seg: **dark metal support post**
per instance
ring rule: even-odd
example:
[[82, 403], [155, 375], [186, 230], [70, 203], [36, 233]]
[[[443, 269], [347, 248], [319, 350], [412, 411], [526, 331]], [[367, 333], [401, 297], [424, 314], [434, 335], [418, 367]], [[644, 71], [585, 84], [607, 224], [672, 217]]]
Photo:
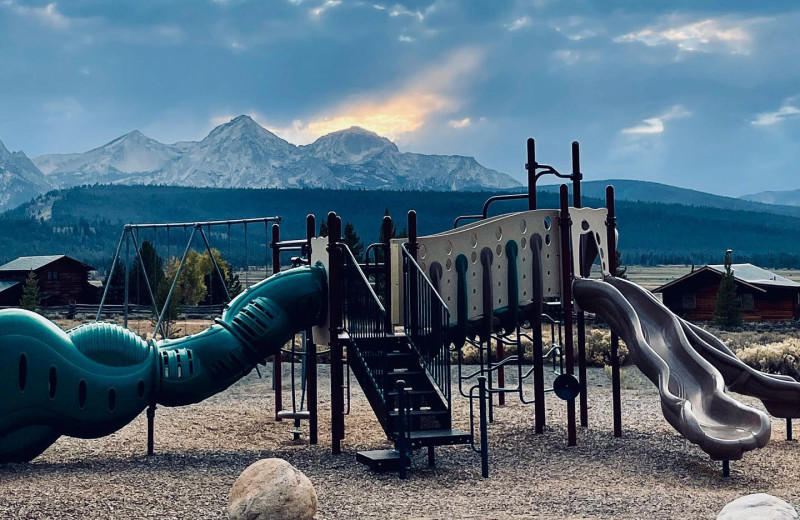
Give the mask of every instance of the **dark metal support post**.
[[[562, 291], [561, 295], [565, 335], [564, 336], [564, 344], [566, 359], [566, 372], [570, 375], [574, 374], [574, 362], [572, 316], [573, 305], [572, 298], [572, 258], [570, 240], [571, 217], [569, 211], [568, 187], [563, 183], [560, 188], [560, 214], [559, 221], [561, 245], [562, 270], [561, 274], [562, 282]], [[573, 446], [577, 444], [577, 439], [575, 409], [575, 398], [567, 400], [567, 414], [568, 446]]]
[[[419, 334], [419, 322], [420, 314], [418, 292], [418, 281], [416, 278], [416, 270], [411, 269], [408, 274], [410, 277], [409, 284], [410, 294], [403, 296], [409, 299], [411, 314], [410, 318], [411, 324], [411, 329], [415, 334]], [[407, 223], [409, 236], [408, 239], [408, 251], [416, 263], [418, 261], [417, 222], [417, 216], [415, 210], [409, 210], [407, 218]]]
[[385, 329], [387, 333], [391, 333], [393, 328], [392, 319], [392, 276], [391, 253], [391, 242], [394, 226], [391, 217], [387, 215], [383, 217], [382, 226], [384, 240], [383, 245], [384, 275], [385, 279], [384, 296], [384, 307], [386, 311], [385, 320]]
[[[279, 414], [282, 410], [282, 354], [280, 349], [273, 355], [273, 380], [275, 399], [275, 421], [281, 421]], [[280, 249], [277, 244], [280, 240], [280, 229], [278, 224], [273, 224], [272, 229], [272, 267], [273, 275], [279, 273], [281, 268], [280, 263]]]
[[[125, 266], [124, 295], [123, 318], [123, 325], [126, 329], [128, 326], [129, 298], [130, 286], [130, 263], [129, 259], [130, 249], [130, 237], [126, 235], [125, 242]], [[126, 233], [130, 233], [130, 229], [126, 229]], [[137, 278], [137, 286], [141, 284], [138, 283], [138, 275]]]
[[543, 434], [546, 420], [544, 378], [543, 341], [542, 335], [543, 285], [544, 277], [542, 263], [542, 237], [536, 233], [530, 237], [530, 247], [534, 256], [531, 265], [532, 292], [531, 297], [534, 304], [529, 317], [533, 342], [534, 392], [534, 416], [535, 434]]
[[[619, 347], [619, 340], [617, 335], [612, 330], [610, 338], [611, 348], [612, 382], [612, 397], [614, 437], [622, 437], [621, 414], [621, 381], [618, 349]], [[616, 276], [617, 272], [616, 257], [616, 223], [614, 190], [613, 186], [608, 185], [606, 189], [606, 205], [608, 213], [606, 222], [607, 230], [607, 236], [606, 240], [607, 248], [607, 256], [608, 270], [611, 276]]]
[[487, 404], [487, 381], [485, 376], [478, 376], [479, 391], [480, 427], [480, 448], [481, 458], [482, 478], [489, 478], [488, 449], [488, 427]]
[[[504, 342], [498, 337], [497, 342], [496, 362], [499, 366], [498, 371], [498, 377], [497, 382], [498, 388], [505, 388], [505, 368], [502, 364], [504, 357]], [[498, 406], [505, 406], [505, 392], [498, 392]]]
[[407, 479], [407, 453], [408, 449], [406, 445], [407, 435], [407, 426], [406, 422], [407, 414], [406, 384], [404, 380], [397, 380], [395, 389], [396, 388], [398, 400], [398, 412], [397, 450], [399, 454], [399, 464], [400, 462], [399, 474], [401, 479]]
[[344, 437], [344, 399], [343, 356], [343, 349], [339, 336], [343, 330], [342, 325], [342, 282], [341, 275], [342, 253], [338, 242], [341, 238], [341, 220], [332, 211], [328, 216], [328, 243], [329, 263], [328, 267], [330, 334], [331, 406], [331, 426], [332, 454], [341, 454], [341, 442]]
[[[588, 403], [586, 359], [585, 314], [582, 309], [577, 309], [577, 316], [578, 361], [578, 377], [580, 385], [579, 404], [580, 425], [583, 427], [588, 427]], [[582, 174], [580, 170], [580, 156], [579, 143], [573, 140], [571, 149], [572, 155], [572, 171], [573, 195], [573, 206], [576, 208], [582, 208], [581, 191], [581, 186]]]
[[[313, 339], [312, 333], [309, 329], [306, 334], [306, 367], [307, 389], [307, 407], [309, 414], [309, 444], [314, 445], [318, 444], [318, 382], [317, 349]], [[311, 239], [316, 236], [316, 224], [314, 215], [308, 215], [306, 221], [307, 227], [306, 231], [307, 239], [307, 245], [309, 260], [311, 252]]]
[[151, 457], [154, 453], [154, 420], [156, 408], [156, 403], [151, 403], [148, 407], [146, 412], [147, 422], [147, 455]]
[[787, 441], [793, 441], [792, 426], [792, 419], [790, 418], [786, 418], [786, 437]]
[[537, 209], [536, 186], [536, 171], [538, 164], [535, 157], [535, 140], [532, 138], [527, 138], [527, 161], [525, 167], [527, 171], [528, 181], [528, 209], [533, 210]]
[[722, 474], [723, 478], [729, 478], [730, 476], [730, 461], [728, 460], [723, 460], [722, 463], [723, 465], [722, 470]]

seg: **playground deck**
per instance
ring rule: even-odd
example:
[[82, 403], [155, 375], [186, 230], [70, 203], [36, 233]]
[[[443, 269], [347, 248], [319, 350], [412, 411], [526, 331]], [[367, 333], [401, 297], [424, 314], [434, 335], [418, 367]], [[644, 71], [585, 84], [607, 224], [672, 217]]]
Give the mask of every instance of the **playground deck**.
[[[701, 450], [678, 435], [661, 416], [657, 390], [630, 366], [623, 380], [623, 439], [612, 437], [610, 383], [602, 369], [589, 369], [590, 429], [578, 428], [578, 446], [566, 448], [566, 420], [563, 403], [551, 399], [548, 406], [548, 428], [543, 436], [533, 435], [533, 409], [510, 400], [506, 407], [496, 409], [496, 419], [490, 430], [492, 479], [481, 480], [479, 457], [463, 446], [439, 448], [438, 468], [427, 468], [424, 453], [418, 455], [409, 479], [403, 482], [393, 473], [375, 474], [356, 462], [355, 451], [389, 445], [362, 392], [354, 385], [351, 415], [347, 416], [347, 435], [342, 456], [332, 456], [327, 442], [330, 429], [327, 397], [321, 401], [320, 445], [291, 442], [290, 423], [271, 420], [273, 394], [268, 384], [253, 373], [228, 390], [192, 407], [159, 409], [156, 418], [156, 457], [145, 458], [145, 414], [114, 435], [89, 441], [63, 437], [31, 464], [0, 466], [0, 518], [226, 518], [227, 492], [240, 471], [259, 458], [282, 457], [303, 471], [314, 482], [320, 499], [319, 520], [372, 519], [671, 518], [711, 518], [731, 499], [750, 492], [769, 492], [795, 504], [800, 500], [795, 478], [800, 470], [800, 444], [783, 442], [784, 423], [775, 418], [772, 443], [732, 464], [731, 479], [720, 479], [719, 464], [711, 462]], [[454, 397], [454, 426], [466, 429], [467, 401]], [[320, 386], [329, 384], [328, 366], [320, 366]], [[760, 402], [737, 395], [744, 403], [761, 408]]]

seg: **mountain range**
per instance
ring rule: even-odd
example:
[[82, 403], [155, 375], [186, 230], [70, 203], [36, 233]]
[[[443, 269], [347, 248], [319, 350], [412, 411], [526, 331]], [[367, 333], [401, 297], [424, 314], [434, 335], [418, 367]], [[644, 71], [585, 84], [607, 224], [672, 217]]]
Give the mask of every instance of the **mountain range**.
[[783, 205], [800, 206], [800, 189], [795, 190], [775, 191], [766, 191], [742, 196], [741, 199], [769, 204]]
[[213, 129], [203, 140], [165, 144], [148, 137], [139, 131], [133, 131], [87, 152], [64, 154], [46, 154], [30, 160], [21, 152], [10, 153], [3, 146], [0, 150], [0, 171], [4, 188], [0, 204], [0, 210], [11, 208], [49, 190], [91, 184], [160, 185], [225, 188], [323, 188], [421, 190], [443, 191], [504, 189], [518, 187], [519, 183], [508, 175], [482, 166], [473, 157], [434, 155], [401, 152], [392, 141], [362, 128], [353, 127], [323, 136], [309, 145], [297, 146], [277, 136], [245, 114]]

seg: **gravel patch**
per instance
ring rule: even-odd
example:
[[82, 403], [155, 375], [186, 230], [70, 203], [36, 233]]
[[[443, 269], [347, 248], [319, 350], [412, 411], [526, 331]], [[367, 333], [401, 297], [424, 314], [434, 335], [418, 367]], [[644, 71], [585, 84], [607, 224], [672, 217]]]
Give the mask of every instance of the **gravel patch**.
[[[566, 447], [566, 404], [551, 394], [547, 394], [548, 425], [544, 435], [533, 434], [533, 409], [509, 394], [506, 407], [495, 407], [495, 421], [489, 428], [491, 479], [481, 479], [479, 456], [463, 446], [437, 448], [437, 467], [427, 468], [425, 452], [418, 453], [408, 480], [400, 481], [395, 474], [374, 474], [354, 460], [356, 451], [389, 446], [362, 392], [354, 385], [343, 455], [330, 455], [328, 380], [328, 366], [320, 366], [320, 445], [308, 446], [305, 425], [302, 441], [291, 441], [291, 422], [274, 422], [274, 396], [267, 379], [260, 379], [254, 372], [225, 392], [199, 404], [181, 408], [159, 408], [156, 417], [156, 456], [146, 458], [146, 422], [144, 414], [116, 434], [97, 440], [62, 438], [32, 463], [0, 466], [0, 518], [128, 519], [133, 518], [185, 519], [226, 518], [227, 493], [240, 472], [259, 458], [282, 457], [306, 474], [316, 486], [319, 499], [319, 519], [394, 519], [651, 518], [714, 518], [726, 503], [747, 493], [767, 492], [798, 506], [800, 491], [795, 482], [800, 471], [800, 445], [784, 441], [785, 422], [775, 419], [771, 444], [731, 464], [731, 479], [721, 479], [721, 465], [676, 434], [661, 415], [657, 391], [632, 368], [628, 368], [623, 396], [623, 438], [613, 438], [610, 383], [603, 369], [589, 369], [589, 428], [578, 428], [578, 447]], [[454, 396], [454, 426], [468, 428], [467, 400]], [[739, 396], [745, 403], [760, 406], [751, 399]], [[288, 386], [284, 392], [285, 406], [289, 404]], [[284, 365], [284, 381], [288, 381], [288, 365]]]

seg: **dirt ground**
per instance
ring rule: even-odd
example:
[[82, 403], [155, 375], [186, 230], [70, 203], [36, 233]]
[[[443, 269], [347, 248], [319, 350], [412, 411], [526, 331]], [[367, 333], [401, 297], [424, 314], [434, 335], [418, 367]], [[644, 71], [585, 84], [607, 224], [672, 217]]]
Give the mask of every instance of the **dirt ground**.
[[[145, 457], [145, 415], [113, 435], [97, 440], [61, 439], [32, 463], [0, 466], [0, 518], [175, 518], [226, 518], [227, 491], [244, 468], [261, 458], [281, 457], [308, 475], [319, 493], [319, 520], [350, 519], [379, 519], [666, 518], [713, 518], [728, 501], [750, 492], [768, 492], [800, 506], [800, 490], [795, 483], [800, 469], [800, 445], [784, 441], [784, 421], [774, 420], [771, 444], [732, 463], [732, 477], [722, 480], [719, 465], [673, 431], [661, 415], [657, 391], [632, 368], [626, 368], [623, 396], [623, 438], [612, 437], [610, 384], [603, 369], [590, 369], [589, 428], [579, 428], [577, 447], [566, 447], [565, 404], [550, 393], [547, 398], [548, 426], [544, 435], [533, 435], [533, 407], [519, 404], [511, 395], [506, 406], [496, 409], [495, 421], [489, 428], [491, 478], [481, 479], [479, 457], [464, 445], [437, 449], [437, 467], [428, 468], [424, 452], [416, 457], [409, 479], [403, 482], [394, 474], [374, 474], [354, 460], [356, 451], [389, 446], [362, 392], [354, 385], [343, 454], [330, 455], [328, 380], [327, 366], [320, 366], [320, 445], [308, 446], [306, 424], [300, 442], [291, 441], [291, 423], [273, 421], [274, 398], [269, 379], [260, 379], [254, 372], [227, 391], [197, 405], [181, 408], [159, 408], [156, 418], [156, 456]], [[467, 400], [454, 396], [454, 419], [457, 427], [468, 428]], [[284, 365], [284, 379], [288, 384], [289, 364]], [[289, 386], [283, 393], [289, 406]]]

